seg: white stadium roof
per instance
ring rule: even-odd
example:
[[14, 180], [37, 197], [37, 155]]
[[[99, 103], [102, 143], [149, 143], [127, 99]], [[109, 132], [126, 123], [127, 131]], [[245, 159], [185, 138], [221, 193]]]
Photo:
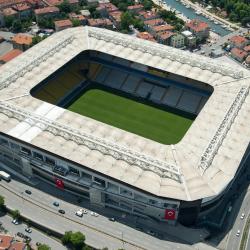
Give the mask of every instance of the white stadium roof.
[[[249, 143], [250, 133], [249, 119], [250, 115], [250, 99], [249, 95], [250, 73], [246, 70], [224, 65], [211, 59], [169, 47], [106, 30], [88, 27], [78, 27], [59, 32], [53, 35], [6, 64], [0, 67], [0, 132], [7, 134], [45, 150], [59, 155], [101, 173], [155, 195], [170, 198], [184, 200], [194, 200], [202, 198], [208, 198], [219, 194], [234, 177], [242, 158]], [[181, 141], [175, 145], [164, 145], [80, 115], [34, 98], [29, 94], [31, 89], [62, 66], [84, 50], [95, 50], [133, 61], [206, 83], [213, 87], [214, 91], [201, 111]]]

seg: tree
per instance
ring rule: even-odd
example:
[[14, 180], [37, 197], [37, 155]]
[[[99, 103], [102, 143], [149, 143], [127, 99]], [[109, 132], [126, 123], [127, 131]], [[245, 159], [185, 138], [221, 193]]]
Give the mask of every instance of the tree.
[[70, 239], [71, 241], [72, 246], [73, 244], [74, 249], [81, 249], [85, 244], [85, 236], [80, 232], [76, 232], [72, 234]]
[[118, 5], [118, 9], [121, 11], [126, 11], [127, 9], [127, 4], [123, 2], [120, 2]]
[[18, 32], [22, 31], [22, 24], [20, 20], [14, 20], [12, 26], [12, 28], [14, 32]]
[[81, 21], [77, 19], [73, 19], [71, 20], [74, 28], [75, 27], [76, 27], [81, 25]]
[[124, 30], [125, 30], [129, 31], [130, 29], [130, 25], [132, 25], [134, 20], [133, 21], [133, 16], [128, 12], [124, 12], [121, 17], [121, 29]]
[[48, 245], [44, 244], [43, 244], [39, 246], [38, 246], [37, 250], [51, 250], [51, 249]]
[[66, 231], [64, 235], [61, 239], [63, 245], [68, 245], [71, 241], [71, 239], [72, 231]]
[[13, 21], [14, 21], [14, 17], [12, 16], [7, 16], [5, 17], [4, 18], [5, 26], [8, 28], [12, 27]]
[[13, 218], [14, 219], [18, 219], [16, 220], [20, 219], [21, 215], [19, 210], [13, 210], [11, 213], [11, 214]]
[[5, 200], [3, 196], [0, 196], [0, 209], [4, 208], [5, 204]]
[[70, 3], [66, 0], [65, 0], [58, 6], [60, 10], [60, 11], [66, 13], [70, 13], [72, 10]]

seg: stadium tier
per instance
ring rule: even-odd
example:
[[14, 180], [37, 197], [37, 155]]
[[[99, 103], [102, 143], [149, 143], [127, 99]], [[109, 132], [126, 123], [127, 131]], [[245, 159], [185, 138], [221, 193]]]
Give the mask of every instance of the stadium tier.
[[210, 210], [218, 206], [240, 172], [244, 170], [245, 160], [248, 156], [250, 131], [249, 121], [250, 109], [249, 84], [250, 74], [244, 69], [221, 64], [212, 59], [111, 31], [89, 27], [78, 27], [59, 32], [46, 39], [6, 64], [0, 67], [0, 158], [9, 168], [28, 177], [35, 177], [54, 185], [60, 182], [64, 192], [70, 192], [89, 200], [91, 204], [103, 207], [110, 207], [146, 218], [152, 218], [174, 225], [179, 222], [185, 225], [193, 225], [199, 216], [203, 216]]

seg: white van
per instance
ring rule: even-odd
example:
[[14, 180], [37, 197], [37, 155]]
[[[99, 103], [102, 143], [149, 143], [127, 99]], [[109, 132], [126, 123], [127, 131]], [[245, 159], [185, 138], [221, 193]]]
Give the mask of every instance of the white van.
[[8, 183], [11, 179], [11, 176], [7, 173], [3, 171], [0, 171], [0, 178], [6, 180], [4, 181], [8, 181]]

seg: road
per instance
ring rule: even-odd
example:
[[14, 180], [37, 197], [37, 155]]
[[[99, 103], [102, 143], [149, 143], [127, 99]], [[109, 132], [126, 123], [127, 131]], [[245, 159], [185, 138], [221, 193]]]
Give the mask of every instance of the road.
[[[6, 204], [14, 209], [19, 209], [22, 214], [27, 217], [51, 228], [63, 234], [66, 231], [72, 230], [77, 231], [81, 231], [86, 235], [86, 239], [87, 244], [100, 248], [107, 247], [110, 249], [126, 248], [127, 249], [158, 249], [167, 250], [184, 249], [182, 250], [194, 249], [193, 247], [183, 244], [158, 239], [147, 234], [134, 229], [121, 223], [109, 221], [106, 217], [100, 215], [96, 217], [91, 216], [89, 213], [82, 218], [76, 217], [74, 213], [79, 207], [67, 202], [57, 199], [60, 204], [60, 208], [65, 210], [66, 212], [65, 216], [58, 213], [56, 208], [52, 204], [55, 198], [34, 188], [29, 187], [22, 183], [14, 180], [9, 183], [4, 183], [4, 186], [14, 190], [22, 197], [17, 196], [3, 187], [3, 180], [0, 184], [0, 193], [6, 197]], [[27, 188], [32, 191], [32, 195], [25, 194], [24, 190]], [[41, 204], [37, 202], [41, 200]]]
[[30, 234], [26, 232], [25, 233], [25, 228], [27, 228], [27, 225], [23, 223], [18, 225], [13, 225], [15, 224], [11, 223], [12, 219], [10, 216], [6, 215], [2, 217], [0, 217], [0, 221], [2, 222], [2, 226], [9, 232], [7, 233], [13, 236], [17, 234], [17, 232], [20, 232], [31, 237], [31, 245], [35, 246], [36, 242], [40, 242], [40, 243], [49, 245], [53, 250], [66, 250], [66, 246], [65, 248], [61, 243], [56, 240], [33, 228], [32, 229], [31, 227], [32, 231]]

